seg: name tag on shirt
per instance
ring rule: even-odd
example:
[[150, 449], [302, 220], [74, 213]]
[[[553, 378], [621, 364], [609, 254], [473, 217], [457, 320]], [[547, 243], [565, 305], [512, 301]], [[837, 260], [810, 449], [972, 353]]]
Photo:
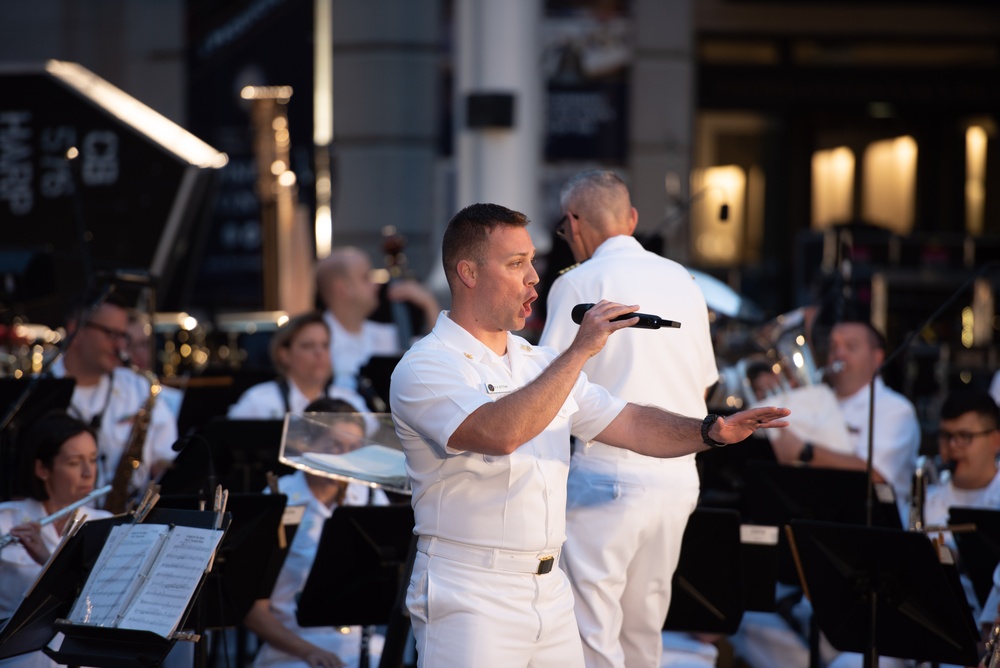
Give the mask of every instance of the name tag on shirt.
[[484, 385], [487, 393], [491, 395], [502, 394], [506, 394], [512, 392], [509, 383], [503, 382], [486, 382]]

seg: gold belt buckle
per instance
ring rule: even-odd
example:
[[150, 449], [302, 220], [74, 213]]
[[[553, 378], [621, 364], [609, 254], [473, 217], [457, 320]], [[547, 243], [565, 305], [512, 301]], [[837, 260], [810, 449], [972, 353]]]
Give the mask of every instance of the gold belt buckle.
[[546, 556], [539, 559], [539, 565], [536, 574], [541, 575], [546, 574], [552, 571], [554, 564], [554, 556], [550, 555], [551, 556]]

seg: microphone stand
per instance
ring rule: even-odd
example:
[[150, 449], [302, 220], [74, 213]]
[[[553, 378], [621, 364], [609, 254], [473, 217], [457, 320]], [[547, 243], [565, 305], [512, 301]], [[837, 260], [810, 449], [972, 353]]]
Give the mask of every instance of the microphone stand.
[[[869, 384], [869, 400], [866, 473], [867, 477], [866, 527], [872, 528], [874, 502], [873, 491], [874, 483], [873, 474], [874, 417], [876, 380], [887, 367], [911, 346], [917, 335], [934, 322], [973, 284], [975, 280], [1000, 265], [1000, 261], [990, 261], [971, 274], [933, 313], [916, 328], [909, 333], [901, 345], [885, 358], [875, 371]], [[864, 657], [864, 668], [875, 668], [878, 664], [878, 655], [875, 641], [877, 628], [876, 619], [878, 600], [878, 592], [873, 588], [870, 599], [870, 609], [869, 650]]]

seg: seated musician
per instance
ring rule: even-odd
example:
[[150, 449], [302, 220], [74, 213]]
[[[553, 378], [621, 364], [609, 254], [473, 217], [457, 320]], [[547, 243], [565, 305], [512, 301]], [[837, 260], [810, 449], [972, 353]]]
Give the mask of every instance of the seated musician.
[[[25, 591], [34, 581], [60, 540], [61, 532], [69, 519], [68, 515], [42, 526], [38, 521], [82, 499], [94, 490], [97, 473], [98, 451], [94, 432], [85, 424], [63, 412], [54, 412], [41, 417], [27, 433], [23, 445], [20, 481], [26, 486], [26, 498], [0, 504], [0, 534], [14, 536], [17, 540], [0, 550], [0, 619], [10, 617], [22, 600]], [[58, 665], [40, 651], [0, 661], [0, 666], [15, 666], [47, 667]], [[110, 517], [110, 513], [84, 505], [78, 511], [91, 519]]]
[[[361, 484], [349, 484], [299, 471], [278, 479], [279, 490], [288, 496], [288, 506], [305, 505], [306, 509], [279, 574], [270, 598], [257, 600], [244, 620], [244, 625], [263, 641], [253, 665], [257, 668], [320, 666], [330, 668], [358, 665], [361, 641], [361, 627], [336, 628], [330, 627], [300, 627], [296, 620], [297, 599], [304, 588], [315, 559], [324, 524], [338, 505], [384, 505], [389, 502], [384, 493]], [[306, 412], [347, 413], [335, 424], [333, 437], [347, 450], [353, 447], [346, 439], [357, 444], [365, 435], [365, 425], [362, 417], [354, 415], [355, 407], [342, 400], [320, 399], [306, 407]], [[373, 642], [371, 655], [380, 655], [378, 643]]]
[[337, 387], [332, 384], [333, 370], [330, 355], [330, 330], [322, 315], [316, 312], [309, 312], [292, 318], [278, 329], [272, 337], [270, 345], [271, 359], [280, 377], [251, 387], [228, 410], [228, 417], [235, 419], [281, 419], [288, 412], [299, 414], [311, 402], [321, 397], [345, 400], [357, 412], [368, 411], [364, 399], [352, 389]]

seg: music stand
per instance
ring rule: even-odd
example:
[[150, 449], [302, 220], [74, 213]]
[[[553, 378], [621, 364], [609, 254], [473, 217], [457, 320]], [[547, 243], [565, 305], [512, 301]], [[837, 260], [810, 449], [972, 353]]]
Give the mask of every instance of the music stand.
[[[103, 668], [143, 668], [160, 665], [176, 642], [176, 638], [165, 638], [153, 632], [121, 628], [113, 628], [75, 624], [59, 619], [52, 627], [65, 635], [59, 649], [43, 648], [44, 653], [60, 664], [96, 666]], [[206, 529], [215, 528], [218, 517], [215, 512], [190, 510], [154, 508], [145, 518], [144, 523], [188, 526]], [[205, 579], [204, 572], [177, 627], [184, 628]], [[226, 512], [220, 530], [227, 531], [232, 518]]]
[[949, 512], [949, 524], [975, 524], [976, 530], [972, 532], [960, 532], [952, 534], [956, 544], [962, 564], [972, 583], [975, 594], [981, 606], [985, 604], [993, 584], [993, 573], [1000, 560], [1000, 511], [982, 508], [962, 507], [950, 507]]
[[401, 571], [406, 564], [414, 526], [413, 511], [407, 503], [387, 506], [339, 506], [324, 525], [315, 560], [298, 603], [297, 618], [300, 626], [386, 625], [399, 588]]
[[978, 661], [976, 648], [978, 633], [955, 571], [941, 564], [936, 548], [926, 535], [916, 532], [794, 520], [789, 530], [801, 570], [803, 585], [811, 600], [818, 625], [837, 650], [863, 653], [866, 666], [875, 666], [879, 655], [962, 665], [975, 665]]
[[[781, 527], [794, 519], [862, 525], [866, 523], [867, 478], [863, 471], [787, 466], [762, 462], [748, 462], [743, 516], [753, 523]], [[873, 508], [873, 523], [878, 526], [899, 529], [901, 525], [898, 508], [888, 486], [884, 486], [876, 497], [878, 501]], [[798, 575], [788, 550], [787, 537], [782, 531], [779, 538], [779, 581], [789, 584], [798, 584]]]
[[0, 659], [40, 650], [48, 644], [55, 634], [53, 627], [57, 619], [66, 616], [85, 577], [95, 562], [112, 527], [127, 521], [127, 517], [121, 516], [86, 522], [62, 547], [41, 573], [30, 592], [22, 601], [11, 617], [5, 621], [0, 629]]
[[198, 430], [211, 421], [225, 418], [228, 410], [248, 388], [258, 383], [273, 380], [274, 376], [272, 372], [249, 372], [244, 370], [235, 375], [205, 376], [189, 379], [183, 387], [184, 395], [178, 417], [178, 434], [185, 435]]
[[214, 490], [215, 485], [219, 484], [233, 493], [258, 493], [266, 487], [266, 472], [271, 471], [280, 476], [293, 471], [279, 461], [283, 424], [281, 420], [223, 420], [208, 422], [192, 436], [186, 438], [184, 447], [160, 481], [162, 495], [182, 495]]
[[382, 405], [373, 405], [372, 399], [366, 395], [366, 399], [371, 409], [377, 412], [386, 411], [389, 404], [389, 393], [391, 376], [402, 355], [387, 355], [381, 356], [377, 355], [371, 357], [367, 363], [359, 369], [359, 385], [372, 391], [382, 403]]
[[[202, 628], [226, 628], [240, 625], [256, 599], [270, 597], [281, 565], [287, 553], [292, 538], [288, 538], [283, 548], [278, 546], [278, 535], [287, 499], [284, 494], [234, 494], [228, 498], [227, 511], [232, 517], [232, 524], [219, 546], [214, 565], [197, 600]], [[196, 496], [172, 496], [160, 498], [157, 508], [197, 509], [200, 499]]]
[[670, 605], [663, 630], [731, 634], [738, 629], [744, 613], [740, 551], [740, 518], [737, 512], [730, 510], [718, 510], [698, 508], [689, 518], [684, 535], [677, 568], [673, 575]]
[[0, 500], [10, 499], [16, 491], [14, 487], [18, 470], [18, 436], [22, 426], [30, 426], [42, 415], [51, 410], [66, 410], [71, 401], [75, 380], [68, 378], [34, 377], [36, 378], [0, 378], [0, 406], [5, 415], [20, 400], [30, 385], [31, 389], [20, 408], [0, 437], [0, 471], [8, 472], [0, 477]]

